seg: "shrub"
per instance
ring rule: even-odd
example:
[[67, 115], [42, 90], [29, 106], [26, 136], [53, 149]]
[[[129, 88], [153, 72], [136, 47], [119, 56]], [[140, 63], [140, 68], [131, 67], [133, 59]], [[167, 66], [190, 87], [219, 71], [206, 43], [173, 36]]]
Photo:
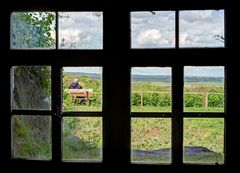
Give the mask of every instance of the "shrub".
[[211, 107], [223, 107], [224, 105], [224, 94], [209, 94], [208, 97], [208, 106]]
[[141, 104], [141, 97], [140, 93], [132, 93], [131, 96], [131, 105], [134, 106], [140, 106]]
[[203, 107], [204, 105], [204, 98], [202, 94], [185, 94], [185, 107]]

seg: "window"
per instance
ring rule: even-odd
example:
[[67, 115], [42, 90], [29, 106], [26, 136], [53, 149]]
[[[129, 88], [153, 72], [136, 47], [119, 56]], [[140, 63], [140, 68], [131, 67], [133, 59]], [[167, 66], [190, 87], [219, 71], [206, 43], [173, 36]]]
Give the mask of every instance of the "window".
[[12, 84], [11, 82], [12, 90], [12, 119], [11, 117], [12, 125], [12, 157], [16, 158], [44, 160], [49, 160], [52, 158], [51, 153], [51, 147], [52, 143], [51, 141], [52, 129], [51, 122], [52, 120], [50, 111], [51, 109], [51, 68], [48, 66], [13, 66], [12, 69]]
[[183, 161], [186, 163], [201, 163], [224, 164], [224, 116], [225, 118], [224, 110], [225, 104], [224, 100], [225, 96], [224, 91], [225, 82], [224, 67], [220, 66], [203, 66], [205, 67], [199, 66], [185, 66], [184, 69], [184, 112], [188, 112], [184, 116], [184, 136], [183, 143], [184, 147], [183, 156]]
[[171, 96], [171, 68], [167, 67], [133, 67], [131, 71], [131, 139], [131, 161], [137, 163], [171, 163]]
[[[63, 153], [63, 160], [79, 160], [91, 162], [92, 161], [101, 161], [102, 159], [102, 94], [102, 67], [63, 67], [63, 102], [62, 106], [63, 114], [63, 129], [62, 133]], [[77, 83], [80, 86], [76, 86]]]
[[[215, 3], [208, 1], [195, 2], [183, 0], [182, 5], [177, 5], [175, 0], [157, 3], [152, 0], [144, 4], [142, 0], [135, 4], [129, 6], [129, 2], [111, 3], [116, 6], [109, 6], [96, 1], [71, 2], [63, 1], [56, 3], [52, 2], [48, 5], [43, 2], [29, 3], [19, 3], [8, 5], [8, 14], [2, 14], [4, 25], [8, 26], [4, 31], [4, 47], [6, 62], [0, 65], [0, 70], [3, 75], [0, 79], [4, 92], [0, 93], [0, 100], [3, 106], [0, 118], [0, 127], [3, 132], [0, 148], [0, 157], [9, 162], [18, 164], [43, 165], [43, 167], [53, 164], [69, 170], [73, 169], [102, 170], [107, 171], [117, 168], [137, 170], [149, 169], [167, 170], [173, 168], [191, 171], [204, 165], [203, 170], [210, 168], [214, 170], [224, 168], [233, 163], [232, 154], [236, 149], [233, 135], [236, 130], [235, 118], [239, 111], [237, 107], [238, 93], [234, 87], [237, 76], [237, 69], [229, 56], [234, 46], [232, 14], [223, 2]], [[73, 81], [78, 81], [82, 88], [75, 93], [70, 86]], [[222, 56], [229, 57], [222, 60], [211, 58]], [[216, 74], [215, 70], [221, 73]]]

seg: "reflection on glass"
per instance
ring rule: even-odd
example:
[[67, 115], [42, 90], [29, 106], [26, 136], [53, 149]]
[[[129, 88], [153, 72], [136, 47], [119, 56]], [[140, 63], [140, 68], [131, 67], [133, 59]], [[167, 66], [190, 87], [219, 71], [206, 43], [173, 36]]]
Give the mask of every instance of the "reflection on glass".
[[167, 67], [133, 67], [131, 73], [131, 108], [132, 112], [170, 112], [171, 110], [171, 68]]
[[54, 49], [55, 47], [55, 13], [51, 12], [13, 12], [11, 15], [11, 41], [10, 45], [12, 49]]
[[136, 162], [153, 163], [170, 163], [171, 161], [171, 119], [165, 118], [132, 118], [131, 123], [131, 148], [132, 162]]
[[147, 11], [143, 12], [131, 12], [131, 41], [132, 39], [131, 46], [133, 48], [156, 48], [175, 47], [175, 12], [171, 11]]
[[12, 71], [11, 82], [12, 108], [15, 109], [37, 110], [50, 110], [51, 106], [51, 68], [48, 66], [13, 66]]
[[63, 110], [66, 111], [101, 111], [102, 109], [102, 67], [64, 67], [63, 70]]
[[101, 12], [59, 12], [59, 33], [58, 40], [59, 38], [59, 43], [58, 47], [61, 49], [102, 49], [103, 47], [103, 13]]
[[200, 66], [196, 67], [197, 66], [188, 66], [184, 67], [184, 111], [187, 112], [224, 112], [224, 67], [222, 66], [203, 66], [205, 67]]
[[33, 160], [50, 160], [52, 151], [51, 150], [51, 118], [48, 116], [19, 116], [17, 115], [12, 117], [12, 145], [13, 157], [15, 158], [19, 158]]
[[203, 163], [216, 164], [220, 164], [224, 163], [224, 119], [222, 118], [185, 118], [184, 121], [184, 148], [183, 159], [185, 163]]
[[224, 10], [196, 10], [192, 11], [180, 11], [179, 16], [180, 21], [179, 22], [179, 28], [180, 32], [179, 37], [179, 46], [182, 47], [224, 47]]
[[102, 118], [84, 117], [65, 117], [63, 120], [63, 159], [66, 160], [78, 160], [97, 161], [101, 161], [102, 159]]

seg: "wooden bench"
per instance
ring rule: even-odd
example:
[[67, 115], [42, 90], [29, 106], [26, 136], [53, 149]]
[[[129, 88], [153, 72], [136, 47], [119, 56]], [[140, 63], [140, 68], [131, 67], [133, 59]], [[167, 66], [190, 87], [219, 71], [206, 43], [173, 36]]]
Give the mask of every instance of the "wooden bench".
[[74, 104], [79, 104], [77, 103], [81, 104], [82, 101], [86, 101], [86, 105], [88, 105], [89, 107], [90, 103], [90, 99], [93, 95], [93, 90], [91, 89], [66, 89], [65, 92], [66, 92], [71, 96], [73, 101], [74, 101]]

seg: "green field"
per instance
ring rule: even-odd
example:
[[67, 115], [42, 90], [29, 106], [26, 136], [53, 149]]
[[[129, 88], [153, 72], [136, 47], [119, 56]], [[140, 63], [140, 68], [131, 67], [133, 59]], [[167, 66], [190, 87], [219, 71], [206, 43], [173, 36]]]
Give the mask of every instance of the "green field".
[[[172, 131], [171, 118], [147, 118], [147, 114], [145, 118], [136, 118], [132, 117], [131, 122], [131, 150], [132, 148], [131, 159], [133, 162], [156, 163], [171, 163]], [[184, 118], [184, 162], [191, 163], [208, 163], [212, 164], [224, 162], [223, 156], [224, 140], [224, 118]], [[90, 117], [68, 117], [63, 117], [63, 131], [62, 135], [63, 139], [63, 160], [85, 160], [100, 161], [102, 157], [102, 118]], [[63, 112], [74, 111], [74, 112], [85, 111], [91, 112], [98, 111], [102, 111], [102, 85], [100, 80], [87, 77], [88, 76], [72, 76], [68, 74], [64, 74], [63, 83]], [[171, 87], [169, 84], [145, 82], [134, 82], [131, 87], [131, 112], [167, 112], [171, 113]], [[190, 84], [185, 86], [184, 103], [184, 112], [224, 112], [224, 89], [222, 85], [207, 84], [203, 85]], [[18, 147], [22, 149], [15, 154], [21, 158], [34, 158], [39, 156], [44, 157], [44, 154], [49, 158], [49, 150], [41, 149], [43, 146], [32, 139], [25, 140], [24, 136], [26, 132], [30, 133], [28, 129], [20, 124], [16, 131], [21, 136], [15, 136]], [[83, 88], [89, 89], [93, 89], [94, 96], [91, 100], [90, 106], [78, 104], [75, 104], [73, 99], [64, 91], [70, 84], [74, 78], [78, 78]], [[36, 150], [48, 153], [39, 153], [33, 157], [34, 153], [23, 147], [30, 146], [34, 147], [36, 144]], [[200, 151], [196, 152], [195, 149], [203, 149]], [[206, 91], [208, 95], [206, 105]], [[20, 141], [25, 141], [23, 145]], [[189, 151], [194, 149], [194, 152]]]

